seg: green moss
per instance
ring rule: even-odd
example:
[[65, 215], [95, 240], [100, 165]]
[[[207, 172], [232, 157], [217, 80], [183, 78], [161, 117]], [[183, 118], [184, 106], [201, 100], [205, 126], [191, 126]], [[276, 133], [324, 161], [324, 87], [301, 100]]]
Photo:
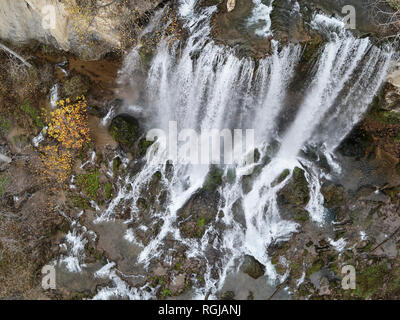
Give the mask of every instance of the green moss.
[[318, 54], [319, 50], [321, 47], [323, 42], [321, 37], [314, 36], [311, 40], [306, 43], [303, 54], [302, 59], [303, 63], [308, 63], [314, 59]]
[[390, 6], [395, 10], [398, 11], [400, 10], [400, 0], [387, 0], [387, 2], [389, 5]]
[[120, 158], [119, 157], [115, 157], [117, 158], [113, 159], [113, 172], [114, 174], [118, 171], [120, 166], [121, 166], [122, 162]]
[[0, 197], [4, 194], [7, 189], [8, 185], [10, 184], [11, 180], [9, 177], [4, 176], [0, 176]]
[[385, 188], [384, 193], [391, 198], [391, 202], [394, 203], [396, 203], [398, 200], [398, 195], [400, 192], [400, 187], [392, 187], [394, 188], [386, 189]]
[[377, 120], [385, 124], [400, 124], [400, 113], [391, 111], [377, 111], [368, 115], [368, 116]]
[[290, 268], [293, 270], [298, 270], [300, 267], [300, 265], [296, 263], [291, 263]]
[[345, 192], [343, 186], [330, 185], [326, 187], [324, 185], [321, 191], [324, 197], [325, 203], [328, 208], [332, 208], [342, 206], [345, 202]]
[[286, 179], [287, 175], [288, 177], [290, 173], [290, 170], [289, 169], [285, 169], [280, 175], [278, 178], [277, 182], [278, 184], [282, 182]]
[[301, 222], [305, 222], [309, 220], [309, 215], [307, 211], [305, 210], [296, 210], [296, 211], [293, 216], [294, 220]]
[[382, 287], [383, 280], [388, 271], [386, 263], [384, 262], [380, 264], [367, 267], [362, 271], [357, 273], [356, 284], [356, 288], [353, 295], [359, 298], [366, 299], [370, 298], [379, 291]]
[[139, 49], [138, 51], [141, 59], [142, 66], [147, 70], [150, 68], [151, 62], [154, 56], [154, 53], [150, 43], [146, 43], [146, 41], [142, 41], [141, 44], [142, 45]]
[[204, 218], [199, 218], [197, 222], [197, 226], [198, 228], [197, 233], [200, 238], [203, 235], [205, 227], [206, 221], [206, 219]]
[[74, 206], [80, 209], [85, 210], [89, 209], [91, 206], [90, 207], [90, 202], [86, 199], [82, 197], [78, 196], [74, 198], [72, 202]]
[[43, 128], [44, 126], [43, 122], [41, 120], [37, 110], [35, 108], [31, 107], [29, 102], [25, 102], [20, 108], [22, 111], [30, 117], [38, 128]]
[[203, 189], [207, 191], [213, 191], [217, 189], [222, 183], [223, 171], [217, 168], [212, 168], [207, 177], [205, 182], [203, 186]]
[[114, 140], [127, 147], [131, 148], [138, 138], [139, 132], [139, 125], [136, 119], [126, 115], [120, 115], [113, 119], [109, 130], [110, 134]]
[[165, 298], [172, 295], [172, 293], [170, 289], [166, 289], [166, 288], [161, 291], [161, 295], [164, 299]]
[[339, 271], [337, 263], [333, 262], [335, 263], [331, 263], [329, 266], [329, 269], [333, 272], [338, 275], [339, 273]]
[[314, 261], [312, 266], [311, 267], [308, 271], [307, 274], [308, 276], [313, 274], [319, 271], [323, 268], [324, 264], [322, 260], [318, 259], [319, 260]]
[[283, 205], [287, 205], [301, 209], [308, 203], [309, 199], [309, 189], [307, 181], [303, 170], [298, 167], [294, 168], [292, 178], [288, 184], [278, 193], [278, 197], [279, 203]]
[[155, 141], [148, 141], [148, 140], [144, 138], [140, 140], [139, 144], [139, 148], [140, 156], [144, 156], [146, 153], [148, 149], [154, 142]]
[[104, 186], [105, 199], [108, 200], [112, 197], [112, 184], [110, 183], [106, 183]]
[[174, 270], [178, 270], [177, 271], [181, 270], [182, 266], [182, 263], [181, 262], [177, 262], [174, 267]]
[[276, 264], [278, 265], [275, 265], [276, 272], [281, 275], [284, 275], [286, 271], [285, 267], [280, 264]]
[[79, 175], [76, 177], [76, 181], [78, 185], [84, 192], [87, 195], [93, 200], [95, 200], [97, 196], [97, 194], [99, 187], [99, 172], [98, 170], [94, 170], [94, 171], [84, 174]]
[[397, 276], [395, 279], [390, 282], [389, 286], [389, 290], [392, 291], [400, 291], [400, 276]]
[[1, 116], [0, 117], [0, 135], [7, 134], [9, 131], [11, 127], [11, 125], [10, 121], [5, 118]]

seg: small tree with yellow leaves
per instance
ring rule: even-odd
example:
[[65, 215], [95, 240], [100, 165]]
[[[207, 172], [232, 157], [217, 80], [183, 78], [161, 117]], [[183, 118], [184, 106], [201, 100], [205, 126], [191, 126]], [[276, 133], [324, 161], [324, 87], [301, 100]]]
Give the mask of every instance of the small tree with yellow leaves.
[[56, 140], [66, 149], [72, 149], [79, 150], [90, 141], [89, 129], [87, 125], [88, 121], [87, 110], [87, 103], [85, 98], [81, 97], [76, 103], [71, 103], [70, 99], [62, 100], [57, 103], [59, 108], [50, 113], [51, 117], [48, 125], [47, 134]]
[[90, 131], [88, 125], [87, 103], [85, 97], [81, 96], [74, 103], [69, 99], [59, 101], [57, 104], [58, 108], [50, 113], [50, 117], [47, 119], [48, 127], [46, 131], [49, 137], [53, 139], [53, 144], [40, 148], [42, 161], [44, 165], [44, 169], [45, 177], [51, 180], [63, 183], [70, 175], [73, 165], [74, 155], [90, 142]]

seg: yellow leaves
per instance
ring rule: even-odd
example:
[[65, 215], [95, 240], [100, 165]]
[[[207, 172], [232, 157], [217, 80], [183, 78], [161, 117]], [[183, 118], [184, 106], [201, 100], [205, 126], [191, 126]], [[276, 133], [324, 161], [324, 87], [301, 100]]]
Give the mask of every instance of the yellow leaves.
[[64, 147], [68, 149], [78, 149], [82, 148], [84, 144], [90, 142], [89, 129], [87, 125], [87, 105], [85, 97], [82, 95], [76, 103], [70, 104], [71, 100], [69, 99], [59, 101], [57, 104], [59, 108], [52, 112], [50, 121], [47, 132], [49, 136], [57, 140]]
[[43, 172], [47, 178], [53, 179], [61, 183], [65, 181], [69, 176], [73, 166], [73, 158], [71, 154], [68, 150], [60, 148], [56, 145], [54, 146], [48, 146], [40, 148], [41, 154], [41, 158], [44, 165], [44, 169]]
[[57, 103], [58, 108], [50, 113], [50, 118], [48, 121], [48, 127], [46, 131], [47, 135], [55, 140], [56, 144], [52, 145], [48, 145], [40, 148], [41, 157], [44, 167], [44, 173], [47, 178], [63, 183], [70, 175], [73, 165], [73, 157], [74, 151], [82, 149], [84, 145], [90, 142], [90, 131], [88, 125], [87, 103], [85, 97], [81, 95], [73, 104], [70, 99], [62, 100]]

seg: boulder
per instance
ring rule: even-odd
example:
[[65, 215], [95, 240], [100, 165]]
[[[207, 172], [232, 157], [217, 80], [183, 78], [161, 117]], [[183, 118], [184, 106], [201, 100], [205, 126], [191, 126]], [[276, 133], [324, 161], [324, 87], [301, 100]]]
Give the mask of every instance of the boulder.
[[253, 257], [249, 255], [244, 256], [244, 261], [241, 267], [241, 271], [247, 274], [251, 277], [255, 279], [257, 279], [265, 274], [265, 266], [263, 265]]
[[121, 146], [129, 149], [133, 147], [133, 146], [137, 141], [139, 139], [141, 130], [140, 129], [139, 122], [133, 117], [129, 115], [125, 114], [121, 114], [113, 119], [110, 126], [109, 131], [114, 140], [121, 144]]

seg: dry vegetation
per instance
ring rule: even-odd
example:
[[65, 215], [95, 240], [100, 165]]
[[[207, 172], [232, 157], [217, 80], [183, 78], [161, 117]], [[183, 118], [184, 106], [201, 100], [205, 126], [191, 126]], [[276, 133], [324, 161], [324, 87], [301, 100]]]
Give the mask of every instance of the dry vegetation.
[[393, 38], [398, 39], [400, 32], [400, 0], [374, 0], [371, 5], [371, 10], [375, 18], [378, 23], [382, 28], [384, 32], [389, 34], [386, 38]]

